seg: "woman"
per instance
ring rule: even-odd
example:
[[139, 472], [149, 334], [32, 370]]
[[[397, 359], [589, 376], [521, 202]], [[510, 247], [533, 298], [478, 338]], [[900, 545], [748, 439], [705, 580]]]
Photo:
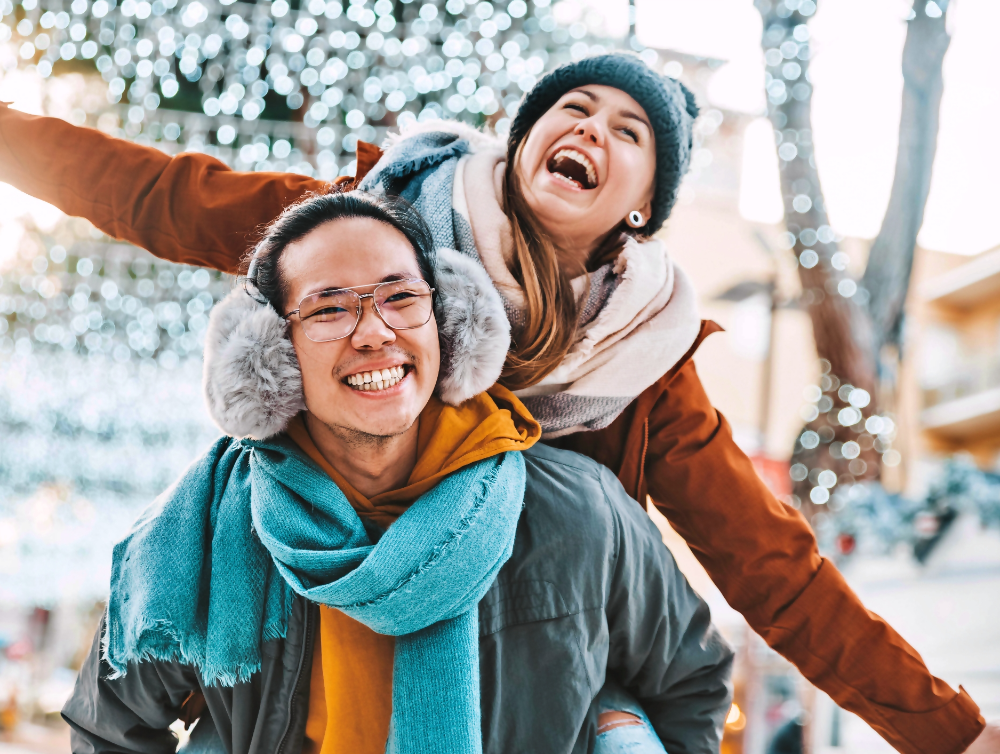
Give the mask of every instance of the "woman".
[[[477, 253], [507, 302], [515, 343], [502, 380], [520, 393], [558, 445], [580, 451], [611, 468], [634, 498], [650, 498], [687, 541], [726, 598], [769, 643], [844, 708], [859, 714], [901, 752], [964, 752], [985, 727], [975, 702], [932, 676], [912, 648], [882, 620], [867, 612], [832, 564], [821, 558], [808, 523], [769, 494], [703, 391], [690, 358], [700, 341], [717, 327], [696, 321], [683, 275], [651, 244], [619, 243], [624, 224], [637, 236], [653, 235], [666, 218], [687, 163], [694, 105], [678, 83], [659, 78], [634, 58], [614, 55], [580, 61], [547, 75], [526, 95], [511, 129], [505, 154], [494, 161], [492, 200], [475, 157], [496, 148], [486, 138], [456, 139], [453, 133], [423, 134], [399, 141], [364, 184], [403, 193], [423, 212], [439, 242]], [[51, 120], [7, 111], [0, 112], [0, 131], [9, 152], [0, 158], [0, 178], [168, 259], [236, 272], [240, 261], [234, 250], [262, 223], [307, 192], [328, 190], [327, 184], [300, 176], [235, 173], [202, 154], [175, 157]], [[658, 291], [645, 291], [637, 319], [657, 326], [641, 327], [624, 316], [638, 298], [608, 310], [633, 264], [664, 284]], [[577, 155], [550, 152], [564, 136]], [[624, 109], [618, 94], [598, 101], [608, 88], [634, 102]], [[579, 326], [590, 330], [590, 340], [577, 341]], [[509, 258], [501, 240], [505, 227], [510, 235]], [[120, 165], [113, 178], [104, 172], [107, 164]], [[364, 173], [365, 152], [359, 152], [359, 175]], [[619, 156], [643, 155], [620, 164]], [[630, 280], [641, 290], [642, 274]]]

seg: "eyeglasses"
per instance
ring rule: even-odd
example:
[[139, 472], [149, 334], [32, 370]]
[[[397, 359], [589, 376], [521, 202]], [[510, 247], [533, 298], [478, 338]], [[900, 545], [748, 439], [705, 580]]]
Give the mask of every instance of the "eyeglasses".
[[333, 289], [309, 295], [301, 300], [297, 309], [287, 314], [286, 319], [297, 313], [302, 324], [305, 335], [314, 342], [326, 342], [346, 338], [352, 334], [360, 321], [362, 309], [361, 305], [362, 299], [372, 298], [374, 311], [388, 327], [394, 330], [403, 330], [419, 328], [427, 323], [431, 316], [434, 290], [422, 279], [405, 279], [378, 284], [371, 293], [358, 294], [353, 288]]

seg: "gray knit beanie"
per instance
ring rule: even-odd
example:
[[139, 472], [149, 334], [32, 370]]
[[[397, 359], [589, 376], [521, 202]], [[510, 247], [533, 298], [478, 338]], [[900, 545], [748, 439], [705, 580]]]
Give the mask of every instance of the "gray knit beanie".
[[537, 120], [568, 91], [587, 84], [612, 86], [628, 94], [643, 107], [654, 130], [657, 162], [652, 214], [642, 231], [651, 235], [660, 229], [675, 203], [678, 187], [689, 166], [692, 141], [692, 125], [699, 112], [693, 94], [677, 80], [655, 74], [639, 57], [629, 54], [614, 53], [588, 58], [562, 66], [542, 77], [524, 97], [510, 128], [508, 140], [508, 159], [512, 161], [520, 143]]

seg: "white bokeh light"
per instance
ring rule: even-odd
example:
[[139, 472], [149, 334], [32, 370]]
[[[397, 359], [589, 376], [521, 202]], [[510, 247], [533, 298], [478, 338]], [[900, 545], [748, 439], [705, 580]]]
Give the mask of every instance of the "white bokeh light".
[[911, 5], [903, 0], [890, 0], [874, 4], [859, 0], [841, 0], [835, 3], [822, 3], [810, 28], [814, 56], [809, 66], [813, 83], [812, 120], [817, 164], [831, 226], [845, 236], [872, 238], [878, 233], [888, 202], [896, 160], [902, 88], [901, 57], [906, 32], [905, 19]]
[[740, 179], [739, 212], [746, 219], [756, 222], [772, 224], [782, 221], [784, 211], [781, 199], [779, 170], [772, 126], [767, 118], [761, 117], [750, 122], [744, 132]]
[[926, 248], [962, 254], [976, 254], [1000, 244], [1000, 227], [995, 220], [1000, 206], [1000, 190], [995, 179], [1000, 172], [1000, 142], [997, 138], [997, 125], [1000, 121], [1000, 84], [996, 81], [1000, 70], [1000, 56], [996, 44], [996, 32], [1000, 25], [1000, 4], [993, 0], [962, 0], [951, 5], [948, 11], [953, 37], [944, 65], [944, 89], [938, 147], [925, 217], [919, 240]]
[[[905, 0], [870, 3], [860, 0], [820, 3], [817, 15], [809, 25], [814, 55], [810, 65], [814, 91], [812, 117], [817, 162], [831, 225], [844, 236], [873, 238], [880, 228], [891, 189], [897, 151], [902, 89], [901, 59], [910, 4]], [[1000, 225], [993, 220], [1000, 202], [1000, 190], [992, 177], [1000, 172], [1000, 140], [995, 139], [996, 123], [1000, 122], [1000, 88], [996, 82], [1000, 59], [993, 37], [1000, 26], [1000, 5], [993, 0], [963, 0], [948, 9], [952, 40], [944, 64], [944, 90], [938, 148], [920, 243], [927, 248], [962, 254], [976, 254], [1000, 244]], [[763, 64], [760, 46], [761, 22], [751, 0], [707, 0], [695, 4], [672, 0], [637, 0], [637, 36], [645, 45], [726, 61], [708, 81], [706, 90], [710, 105], [734, 112], [757, 114], [763, 113]], [[755, 121], [744, 135], [743, 166], [751, 174], [741, 177], [740, 212], [750, 220], [775, 222], [780, 199], [766, 143], [761, 138], [767, 122]]]

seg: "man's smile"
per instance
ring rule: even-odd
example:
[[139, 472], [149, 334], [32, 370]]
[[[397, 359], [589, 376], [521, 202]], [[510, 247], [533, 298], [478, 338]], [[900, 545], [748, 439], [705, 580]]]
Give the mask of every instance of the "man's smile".
[[413, 366], [405, 364], [394, 365], [386, 368], [366, 371], [360, 371], [349, 375], [342, 380], [354, 390], [361, 392], [367, 392], [384, 391], [397, 385], [413, 371]]

